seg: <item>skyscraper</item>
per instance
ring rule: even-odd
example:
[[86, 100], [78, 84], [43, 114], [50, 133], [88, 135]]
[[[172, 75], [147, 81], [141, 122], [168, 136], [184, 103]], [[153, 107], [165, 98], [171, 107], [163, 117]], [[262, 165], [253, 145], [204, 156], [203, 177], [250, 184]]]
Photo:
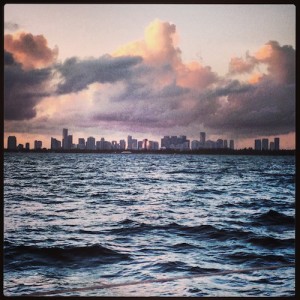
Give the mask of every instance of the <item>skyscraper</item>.
[[64, 149], [68, 149], [68, 129], [64, 128], [63, 130], [62, 139], [62, 148]]
[[67, 144], [66, 149], [70, 150], [72, 148], [73, 142], [73, 136], [72, 135], [68, 135], [67, 138]]
[[274, 150], [276, 151], [280, 150], [280, 138], [276, 137], [275, 139], [274, 137]]
[[15, 136], [9, 136], [8, 139], [7, 148], [10, 150], [16, 150], [17, 148], [17, 140]]
[[42, 149], [42, 141], [35, 140], [34, 143], [34, 148], [35, 150], [39, 150]]
[[130, 150], [132, 149], [132, 136], [128, 135], [127, 140], [127, 149]]
[[265, 139], [262, 139], [262, 150], [269, 150], [269, 140], [267, 138], [263, 138]]
[[61, 148], [61, 142], [59, 141], [55, 138], [52, 138], [51, 136], [51, 150], [56, 150]]
[[234, 150], [234, 140], [230, 140], [230, 143], [229, 148], [233, 150]]
[[224, 144], [223, 145], [226, 150], [228, 147], [228, 141], [226, 140], [224, 140]]
[[204, 132], [200, 132], [200, 147], [203, 148], [204, 148], [206, 140], [206, 133]]
[[120, 140], [120, 144], [119, 142], [120, 148], [121, 150], [125, 150], [126, 146], [126, 144], [125, 140]]
[[84, 138], [80, 138], [79, 137], [78, 142], [77, 148], [81, 150], [85, 149], [85, 139]]
[[260, 151], [262, 150], [262, 146], [261, 141], [260, 139], [255, 139], [254, 145], [254, 149]]
[[91, 150], [95, 150], [95, 138], [93, 137], [88, 137], [86, 144], [86, 149]]

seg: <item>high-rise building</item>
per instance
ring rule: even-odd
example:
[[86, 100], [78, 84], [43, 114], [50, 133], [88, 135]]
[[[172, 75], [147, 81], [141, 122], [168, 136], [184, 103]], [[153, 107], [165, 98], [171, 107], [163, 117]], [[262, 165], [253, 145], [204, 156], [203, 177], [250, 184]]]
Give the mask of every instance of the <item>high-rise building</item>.
[[[120, 140], [120, 144], [119, 142], [120, 146], [120, 150], [125, 150], [126, 148], [126, 141], [124, 140]], [[132, 147], [133, 145], [133, 139], [132, 141]], [[133, 150], [133, 147], [132, 148]]]
[[85, 148], [86, 142], [85, 144], [85, 139], [83, 138], [78, 138], [78, 142], [77, 149], [84, 150]]
[[35, 150], [39, 150], [42, 149], [42, 141], [35, 140], [34, 143], [34, 148]]
[[143, 141], [142, 148], [144, 150], [148, 149], [148, 139], [144, 139]]
[[276, 151], [280, 150], [280, 138], [276, 137], [275, 139], [274, 137], [274, 150]]
[[57, 150], [61, 148], [61, 143], [60, 141], [56, 139], [51, 137], [51, 150]]
[[230, 149], [234, 150], [234, 140], [230, 140], [229, 147]]
[[223, 146], [226, 150], [228, 147], [228, 141], [226, 140], [224, 140]]
[[260, 139], [255, 139], [254, 144], [254, 149], [260, 151], [262, 150], [262, 143]]
[[138, 148], [137, 139], [132, 139], [132, 150], [137, 150]]
[[72, 148], [73, 144], [73, 136], [72, 135], [68, 135], [67, 140], [67, 144], [66, 149], [70, 150]]
[[269, 140], [267, 138], [263, 138], [262, 141], [262, 150], [269, 150]]
[[62, 138], [62, 148], [64, 149], [68, 149], [68, 129], [64, 128], [63, 127]]
[[171, 140], [169, 136], [164, 136], [161, 140], [161, 148], [164, 148], [169, 149], [171, 144]]
[[206, 147], [205, 146], [206, 138], [206, 133], [204, 132], [200, 132], [200, 145], [198, 145], [202, 148]]
[[143, 141], [138, 141], [138, 150], [142, 150], [143, 148]]
[[200, 142], [197, 140], [193, 140], [191, 143], [191, 150], [198, 150], [200, 145]]
[[132, 136], [130, 135], [128, 135], [127, 140], [127, 149], [130, 150], [132, 149]]
[[88, 137], [87, 140], [86, 145], [86, 149], [89, 150], [95, 150], [95, 138], [93, 137]]
[[28, 150], [30, 150], [30, 143], [27, 142], [25, 145], [25, 149]]
[[17, 140], [15, 136], [9, 136], [8, 139], [7, 148], [10, 150], [16, 150], [17, 148]]
[[218, 139], [216, 142], [216, 147], [219, 148], [219, 149], [224, 148], [224, 141], [222, 139]]

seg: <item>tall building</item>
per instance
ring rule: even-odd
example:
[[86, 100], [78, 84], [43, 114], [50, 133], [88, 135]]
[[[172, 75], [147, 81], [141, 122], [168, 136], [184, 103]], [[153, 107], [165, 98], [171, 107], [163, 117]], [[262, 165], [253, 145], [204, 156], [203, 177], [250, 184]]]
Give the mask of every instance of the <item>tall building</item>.
[[25, 149], [28, 150], [30, 150], [30, 143], [27, 142], [25, 145]]
[[132, 139], [132, 150], [137, 150], [138, 148], [138, 144], [137, 141], [138, 143], [137, 139]]
[[[127, 149], [126, 148], [126, 144], [125, 140], [120, 140], [119, 145], [120, 145], [120, 149], [123, 150]], [[133, 146], [133, 142], [132, 145]], [[133, 147], [131, 148], [133, 149]]]
[[130, 150], [132, 149], [132, 136], [128, 135], [127, 140], [127, 149]]
[[143, 150], [147, 150], [148, 148], [148, 139], [144, 139], [143, 141], [142, 148]]
[[73, 136], [72, 135], [68, 135], [67, 140], [67, 144], [66, 149], [70, 150], [72, 148], [73, 142]]
[[262, 150], [262, 144], [260, 139], [255, 139], [254, 144], [254, 149], [260, 151]]
[[234, 140], [230, 140], [229, 147], [230, 149], [234, 150]]
[[56, 139], [51, 137], [51, 150], [57, 150], [61, 148], [61, 143], [60, 141]]
[[138, 150], [142, 150], [143, 148], [143, 141], [138, 141]]
[[198, 150], [200, 145], [200, 142], [197, 140], [193, 140], [191, 143], [191, 150]]
[[161, 140], [161, 148], [164, 148], [169, 149], [171, 144], [171, 140], [169, 136], [164, 136]]
[[219, 149], [224, 148], [224, 141], [222, 139], [218, 139], [216, 142], [216, 147], [219, 148]]
[[200, 145], [198, 145], [202, 148], [204, 148], [206, 140], [206, 133], [204, 132], [200, 132]]
[[15, 136], [9, 136], [8, 139], [7, 148], [10, 150], [16, 150], [17, 148], [17, 140]]
[[62, 138], [62, 148], [64, 149], [68, 149], [68, 143], [67, 145], [68, 141], [68, 129], [64, 128], [63, 127]]
[[84, 150], [85, 148], [85, 139], [83, 138], [78, 138], [78, 142], [77, 149]]
[[86, 145], [86, 149], [89, 150], [95, 150], [95, 138], [93, 137], [88, 137], [87, 140]]
[[269, 140], [267, 138], [263, 138], [265, 139], [262, 139], [262, 150], [269, 150]]
[[35, 150], [39, 150], [42, 149], [42, 141], [35, 140], [34, 143], [34, 148]]
[[280, 150], [280, 138], [276, 137], [275, 139], [274, 137], [274, 150], [276, 151]]
[[228, 141], [226, 140], [224, 140], [224, 144], [223, 145], [226, 150], [228, 147]]

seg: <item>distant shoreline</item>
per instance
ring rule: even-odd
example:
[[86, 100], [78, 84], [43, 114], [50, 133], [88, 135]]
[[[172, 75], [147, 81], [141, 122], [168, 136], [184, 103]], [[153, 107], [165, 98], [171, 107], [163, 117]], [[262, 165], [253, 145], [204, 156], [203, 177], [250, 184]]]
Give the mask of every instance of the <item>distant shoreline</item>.
[[66, 153], [95, 154], [121, 154], [125, 155], [138, 154], [157, 154], [161, 155], [166, 154], [192, 155], [251, 155], [274, 156], [296, 156], [296, 150], [264, 150], [242, 149], [237, 150], [227, 149], [210, 149], [190, 150], [186, 151], [174, 150], [130, 150], [130, 153], [121, 153], [125, 150], [81, 150], [77, 149], [67, 150], [53, 150], [44, 148], [39, 150], [25, 150], [27, 149], [19, 150], [12, 150], [4, 149], [4, 153]]

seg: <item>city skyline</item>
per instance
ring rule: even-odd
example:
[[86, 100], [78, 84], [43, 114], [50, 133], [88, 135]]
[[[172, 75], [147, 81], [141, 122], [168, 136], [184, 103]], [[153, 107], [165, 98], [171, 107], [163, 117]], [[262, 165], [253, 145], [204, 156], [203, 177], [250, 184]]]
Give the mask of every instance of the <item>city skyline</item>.
[[7, 4], [4, 8], [4, 148], [7, 148], [7, 136], [16, 136], [19, 143], [33, 145], [34, 140], [41, 140], [46, 148], [50, 148], [50, 137], [60, 136], [60, 128], [72, 128], [75, 133], [73, 140], [83, 137], [100, 136], [114, 140], [126, 137], [128, 131], [138, 139], [158, 140], [165, 135], [188, 135], [190, 140], [196, 140], [200, 131], [205, 132], [213, 139], [234, 139], [236, 148], [253, 147], [253, 140], [267, 138], [271, 140], [279, 136], [281, 148], [295, 150], [295, 7], [290, 5], [55, 5]]
[[[183, 135], [176, 136], [166, 135], [161, 138], [160, 142], [147, 139], [139, 140], [130, 135], [127, 136], [127, 140], [123, 139], [106, 141], [102, 136], [99, 141], [94, 137], [91, 136], [78, 138], [78, 144], [73, 139], [73, 134], [68, 134], [69, 132], [67, 128], [62, 128], [62, 139], [60, 140], [51, 136], [50, 148], [43, 146], [43, 142], [38, 140], [34, 140], [34, 147], [30, 149], [30, 143], [26, 141], [25, 148], [23, 144], [17, 142], [17, 138], [14, 136], [8, 136], [6, 149], [11, 150], [39, 150], [43, 149], [54, 150], [130, 150], [169, 150], [192, 151], [204, 149], [219, 149], [244, 150], [235, 148], [235, 141], [232, 139], [217, 139], [216, 141], [209, 139], [205, 132], [199, 132], [199, 140], [193, 140], [187, 139], [187, 136]], [[280, 150], [288, 150], [280, 148], [280, 138], [276, 136], [272, 142], [267, 138], [253, 140], [255, 146], [247, 148], [258, 151], [265, 150], [277, 151]]]

